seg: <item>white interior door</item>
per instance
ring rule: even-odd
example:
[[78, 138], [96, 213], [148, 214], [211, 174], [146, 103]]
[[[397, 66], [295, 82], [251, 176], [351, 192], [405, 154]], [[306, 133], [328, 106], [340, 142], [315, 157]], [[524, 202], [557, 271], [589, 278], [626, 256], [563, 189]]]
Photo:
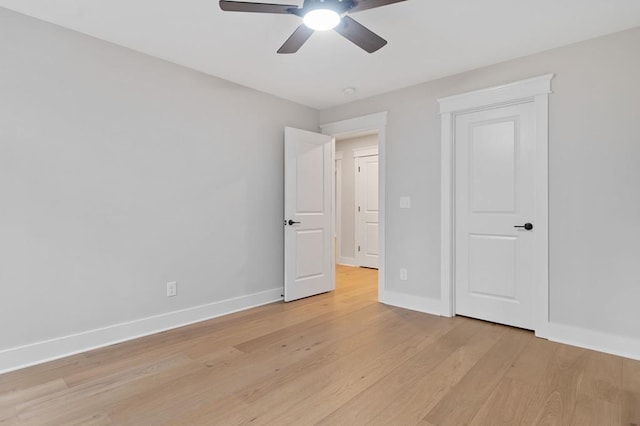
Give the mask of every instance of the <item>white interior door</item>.
[[[459, 115], [455, 118], [455, 299], [456, 313], [477, 318], [533, 330], [533, 272], [535, 220], [534, 207], [535, 116], [532, 102]], [[532, 229], [524, 229], [524, 224], [531, 224]]]
[[359, 266], [374, 268], [378, 268], [379, 250], [379, 246], [378, 237], [379, 233], [378, 166], [378, 155], [356, 157], [357, 195], [356, 222], [356, 258]]
[[290, 301], [334, 290], [334, 262], [332, 236], [333, 161], [334, 137], [286, 127], [285, 132], [285, 268], [284, 300]]

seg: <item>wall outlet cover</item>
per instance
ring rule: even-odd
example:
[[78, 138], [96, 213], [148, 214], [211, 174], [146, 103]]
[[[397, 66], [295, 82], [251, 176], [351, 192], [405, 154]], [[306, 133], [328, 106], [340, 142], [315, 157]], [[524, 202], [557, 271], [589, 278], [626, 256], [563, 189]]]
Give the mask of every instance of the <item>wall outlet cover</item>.
[[166, 293], [167, 297], [173, 297], [177, 295], [177, 282], [175, 281], [170, 281], [172, 282], [167, 282], [166, 289]]
[[408, 272], [406, 268], [401, 268], [400, 271], [400, 280], [404, 281], [408, 280]]

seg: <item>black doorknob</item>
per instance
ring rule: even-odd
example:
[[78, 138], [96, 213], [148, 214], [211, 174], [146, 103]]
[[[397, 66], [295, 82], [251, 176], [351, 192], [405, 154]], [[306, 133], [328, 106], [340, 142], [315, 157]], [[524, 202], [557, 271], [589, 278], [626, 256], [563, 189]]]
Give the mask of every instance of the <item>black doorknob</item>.
[[524, 225], [513, 226], [516, 228], [524, 228], [526, 230], [532, 230], [533, 228], [533, 224], [529, 223], [525, 223]]
[[288, 219], [288, 223], [290, 226], [295, 224], [299, 224], [302, 222], [297, 222], [290, 219], [289, 221]]

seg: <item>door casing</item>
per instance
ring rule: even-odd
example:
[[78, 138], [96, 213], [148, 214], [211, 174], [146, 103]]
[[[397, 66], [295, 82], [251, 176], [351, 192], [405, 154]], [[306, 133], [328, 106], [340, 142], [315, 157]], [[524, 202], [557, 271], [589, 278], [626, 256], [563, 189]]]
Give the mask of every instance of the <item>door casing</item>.
[[441, 118], [441, 316], [455, 316], [455, 257], [454, 253], [455, 231], [455, 138], [454, 127], [456, 115], [471, 112], [527, 102], [533, 102], [535, 113], [535, 161], [534, 172], [535, 198], [534, 221], [536, 228], [534, 243], [533, 273], [534, 297], [533, 303], [534, 319], [534, 330], [537, 336], [546, 338], [549, 321], [549, 258], [548, 235], [548, 97], [551, 92], [552, 73], [541, 76], [485, 89], [439, 99]]
[[342, 161], [343, 161], [341, 152], [335, 152], [334, 169], [334, 180], [335, 184], [334, 193], [334, 209], [333, 213], [334, 229], [334, 241], [335, 249], [334, 249], [336, 258], [335, 263], [345, 263], [341, 260], [343, 259], [341, 246], [342, 226], [342, 221], [341, 217], [342, 213]]

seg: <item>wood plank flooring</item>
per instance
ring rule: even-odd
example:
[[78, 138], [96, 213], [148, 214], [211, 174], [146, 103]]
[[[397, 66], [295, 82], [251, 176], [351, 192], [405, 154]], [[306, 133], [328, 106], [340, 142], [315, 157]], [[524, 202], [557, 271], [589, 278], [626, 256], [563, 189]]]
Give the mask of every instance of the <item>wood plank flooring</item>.
[[538, 339], [530, 332], [462, 317], [441, 318], [376, 303], [377, 270], [337, 267], [337, 291], [287, 304], [277, 303], [82, 354], [0, 376], [0, 425], [224, 425], [245, 424], [268, 425], [482, 425], [607, 425], [640, 426], [640, 362]]

